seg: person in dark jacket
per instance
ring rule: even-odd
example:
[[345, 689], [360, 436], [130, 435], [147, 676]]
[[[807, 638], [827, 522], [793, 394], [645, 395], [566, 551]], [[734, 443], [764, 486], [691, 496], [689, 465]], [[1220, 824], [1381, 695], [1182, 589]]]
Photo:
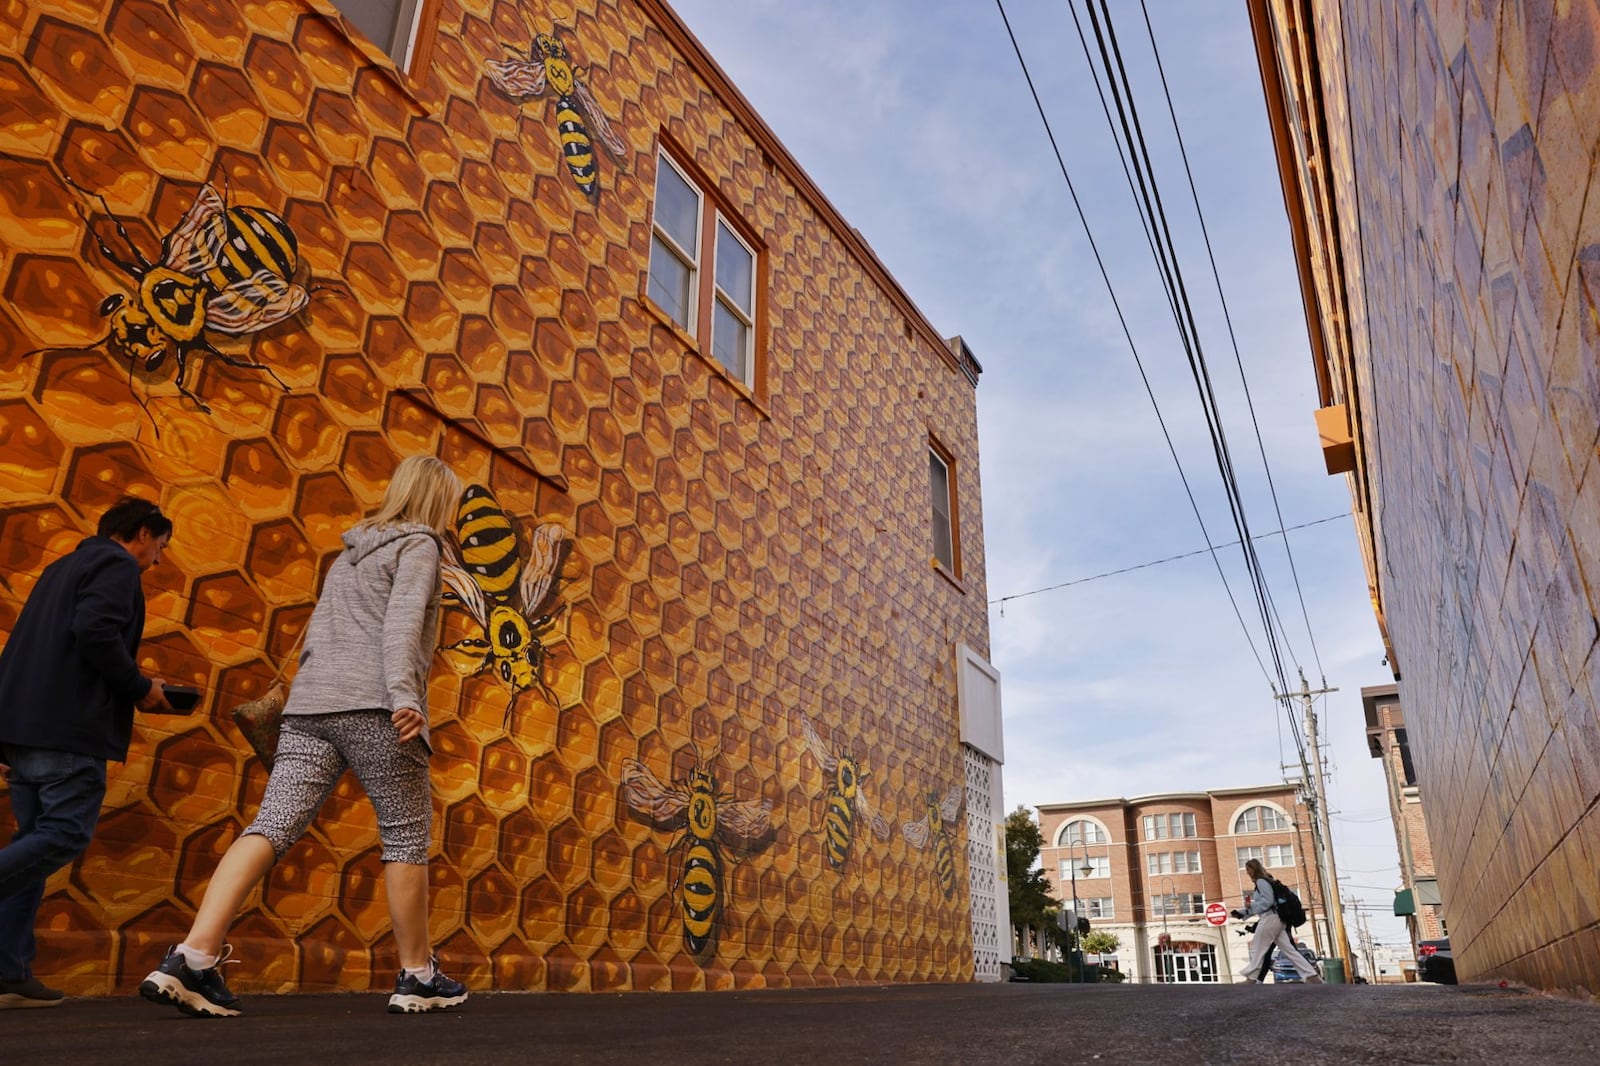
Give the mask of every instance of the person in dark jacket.
[[83, 539], [73, 552], [46, 567], [35, 584], [0, 654], [0, 776], [7, 778], [17, 831], [0, 853], [0, 1009], [55, 1006], [64, 995], [39, 983], [30, 970], [37, 950], [34, 927], [48, 876], [83, 853], [92, 838], [106, 789], [108, 761], [125, 761], [131, 738], [134, 710], [170, 710], [161, 681], [141, 675], [135, 658], [146, 616], [140, 574], [156, 564], [172, 535], [173, 523], [151, 502], [128, 496], [102, 515], [96, 536]]

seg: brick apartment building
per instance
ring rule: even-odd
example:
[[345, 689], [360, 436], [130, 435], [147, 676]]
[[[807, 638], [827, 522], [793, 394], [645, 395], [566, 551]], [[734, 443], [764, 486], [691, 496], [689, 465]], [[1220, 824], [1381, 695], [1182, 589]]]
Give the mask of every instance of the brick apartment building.
[[1369, 686], [1361, 690], [1371, 756], [1383, 760], [1390, 812], [1396, 833], [1403, 886], [1396, 892], [1394, 914], [1406, 917], [1413, 950], [1419, 940], [1439, 938], [1447, 935], [1432, 846], [1424, 816], [1424, 808], [1397, 685]]
[[1292, 786], [1274, 785], [1037, 806], [1043, 842], [1040, 858], [1055, 895], [1098, 929], [1115, 934], [1120, 942], [1113, 964], [1134, 982], [1231, 982], [1237, 980], [1247, 959], [1248, 939], [1235, 919], [1218, 928], [1203, 918], [1207, 904], [1220, 901], [1231, 910], [1240, 907], [1248, 885], [1242, 869], [1248, 858], [1260, 858], [1271, 874], [1301, 894], [1310, 920], [1300, 934], [1321, 955], [1329, 942], [1311, 844], [1311, 816]]

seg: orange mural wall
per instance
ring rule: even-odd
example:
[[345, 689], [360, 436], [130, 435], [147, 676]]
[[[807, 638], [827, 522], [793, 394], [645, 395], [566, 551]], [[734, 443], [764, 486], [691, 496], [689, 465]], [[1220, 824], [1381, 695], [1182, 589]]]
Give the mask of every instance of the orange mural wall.
[[[141, 716], [127, 763], [115, 766], [96, 843], [48, 886], [37, 974], [74, 994], [127, 992], [187, 928], [211, 868], [254, 813], [267, 777], [226, 712], [263, 692], [293, 648], [344, 529], [376, 504], [400, 456], [438, 453], [475, 489], [479, 519], [515, 532], [497, 562], [513, 577], [499, 590], [456, 575], [431, 686], [435, 804], [432, 933], [445, 968], [480, 989], [695, 989], [971, 978], [974, 955], [954, 646], [988, 649], [975, 409], [976, 362], [943, 342], [665, 6], [655, 2], [444, 1], [426, 6], [408, 74], [321, 0], [32, 0], [0, 6], [0, 634], [8, 633], [38, 573], [89, 533], [104, 507], [128, 491], [158, 500], [177, 525], [166, 559], [148, 574], [143, 669], [207, 692], [192, 716]], [[397, 964], [382, 899], [377, 826], [348, 775], [311, 829], [252, 898], [232, 933], [241, 991], [387, 988]], [[755, 373], [741, 382], [648, 295], [653, 203], [659, 150], [669, 150], [756, 253]], [[956, 566], [932, 563], [930, 447], [951, 465]], [[707, 881], [720, 907], [705, 921], [684, 914], [685, 885]], [[513, 649], [498, 642], [489, 609], [510, 611]], [[703, 832], [695, 803], [713, 807], [717, 830]]]

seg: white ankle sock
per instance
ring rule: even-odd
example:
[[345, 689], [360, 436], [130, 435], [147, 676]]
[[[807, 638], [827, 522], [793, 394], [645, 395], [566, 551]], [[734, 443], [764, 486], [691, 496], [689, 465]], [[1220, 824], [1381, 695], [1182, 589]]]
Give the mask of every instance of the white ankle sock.
[[184, 958], [185, 965], [197, 972], [212, 968], [217, 964], [218, 955], [203, 953], [184, 944], [179, 944], [174, 950]]
[[421, 983], [425, 984], [432, 980], [436, 972], [436, 968], [431, 960], [422, 967], [412, 968], [409, 967], [405, 968], [405, 972], [417, 979]]

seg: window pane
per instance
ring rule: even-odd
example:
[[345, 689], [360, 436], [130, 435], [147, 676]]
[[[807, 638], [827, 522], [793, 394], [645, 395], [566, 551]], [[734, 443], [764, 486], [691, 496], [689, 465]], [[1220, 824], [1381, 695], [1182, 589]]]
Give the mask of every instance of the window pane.
[[750, 327], [732, 313], [720, 295], [714, 303], [712, 339], [712, 353], [737, 379], [747, 381], [746, 367], [749, 344]]
[[696, 263], [699, 259], [698, 239], [700, 198], [698, 193], [664, 157], [659, 157], [654, 218], [655, 225], [667, 233], [678, 246]]
[[717, 229], [717, 238], [715, 262], [715, 282], [735, 306], [743, 312], [746, 319], [754, 319], [753, 292], [753, 276], [754, 260], [752, 254], [734, 235], [725, 224], [719, 221]]
[[950, 518], [950, 498], [949, 473], [946, 464], [938, 454], [930, 450], [930, 480], [932, 499], [932, 526], [935, 558], [946, 568], [953, 571], [953, 543]]
[[677, 323], [685, 329], [691, 329], [691, 295], [693, 272], [659, 236], [653, 236], [650, 264], [649, 293], [651, 299]]
[[362, 34], [400, 63], [404, 58], [404, 52], [409, 44], [418, 6], [417, 0], [333, 0], [335, 6]]

